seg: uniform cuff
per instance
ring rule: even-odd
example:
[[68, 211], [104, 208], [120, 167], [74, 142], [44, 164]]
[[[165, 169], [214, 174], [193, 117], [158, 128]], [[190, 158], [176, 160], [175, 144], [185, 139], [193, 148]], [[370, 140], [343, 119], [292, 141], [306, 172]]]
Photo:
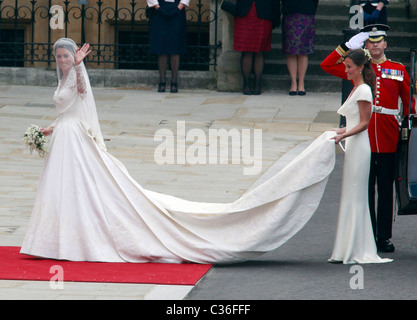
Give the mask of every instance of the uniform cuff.
[[340, 56], [344, 57], [349, 50], [349, 48], [343, 43], [344, 44], [340, 44], [336, 49], [336, 50], [340, 55]]

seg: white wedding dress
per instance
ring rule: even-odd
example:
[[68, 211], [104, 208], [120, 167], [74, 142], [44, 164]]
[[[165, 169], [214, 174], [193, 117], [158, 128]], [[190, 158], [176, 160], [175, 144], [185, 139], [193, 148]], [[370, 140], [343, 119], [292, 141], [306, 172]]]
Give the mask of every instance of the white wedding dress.
[[[370, 157], [371, 153], [369, 139], [367, 130], [345, 139], [345, 151], [341, 197], [338, 223], [333, 252], [329, 262], [342, 262], [346, 264], [353, 263], [374, 263], [389, 262], [393, 260], [389, 259], [383, 259], [378, 256], [370, 216], [368, 200], [368, 185], [370, 165]], [[358, 101], [368, 101], [372, 103], [372, 93], [370, 87], [366, 84], [362, 84], [352, 93], [338, 111], [338, 113], [346, 117], [346, 132], [360, 123], [360, 119]]]
[[[54, 98], [59, 115], [54, 124], [54, 129], [38, 186], [38, 190], [29, 226], [20, 253], [48, 258], [78, 261], [129, 262], [166, 262], [227, 263], [252, 259], [283, 244], [301, 229], [308, 221], [319, 205], [329, 176], [335, 165], [335, 153], [334, 132], [327, 132], [317, 139], [293, 161], [278, 173], [232, 203], [208, 203], [192, 202], [144, 189], [130, 176], [124, 166], [106, 150], [98, 123], [92, 91], [85, 68], [82, 63], [82, 73], [79, 69], [85, 93], [77, 91], [76, 72], [73, 68], [65, 82], [60, 79]], [[75, 52], [74, 44], [68, 46], [71, 55]]]

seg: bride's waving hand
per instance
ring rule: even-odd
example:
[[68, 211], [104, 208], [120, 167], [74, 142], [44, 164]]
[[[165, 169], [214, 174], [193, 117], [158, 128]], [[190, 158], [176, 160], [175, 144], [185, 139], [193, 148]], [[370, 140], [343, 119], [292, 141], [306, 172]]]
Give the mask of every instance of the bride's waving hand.
[[77, 49], [74, 55], [75, 65], [78, 66], [85, 58], [91, 51], [90, 49], [90, 45], [86, 43], [82, 46], [83, 47]]
[[77, 49], [74, 54], [74, 60], [77, 77], [77, 87], [78, 91], [81, 95], [85, 93], [85, 80], [83, 74], [82, 69], [80, 65], [90, 52], [91, 52], [89, 44], [85, 43], [82, 47], [83, 48], [77, 48]]

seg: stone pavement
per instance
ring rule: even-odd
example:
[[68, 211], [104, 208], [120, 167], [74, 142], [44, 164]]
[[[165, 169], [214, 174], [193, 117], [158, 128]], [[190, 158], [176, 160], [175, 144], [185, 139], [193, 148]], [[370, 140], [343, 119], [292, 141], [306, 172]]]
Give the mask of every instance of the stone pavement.
[[[313, 139], [328, 129], [338, 126], [339, 118], [335, 111], [340, 107], [341, 93], [309, 93], [305, 96], [290, 97], [286, 93], [266, 92], [259, 96], [245, 96], [241, 94], [198, 90], [181, 90], [176, 94], [156, 92], [155, 88], [122, 89], [94, 88], [98, 112], [103, 133], [109, 152], [123, 162], [133, 177], [145, 188], [197, 201], [214, 202], [226, 202], [233, 201], [246, 191], [275, 163], [282, 166], [301, 150]], [[22, 138], [24, 132], [31, 123], [46, 127], [56, 116], [52, 100], [55, 88], [30, 86], [0, 86], [0, 175], [2, 183], [0, 187], [0, 246], [21, 246], [33, 204], [43, 160], [25, 149]], [[183, 143], [187, 149], [193, 142], [183, 140], [192, 128], [207, 135], [210, 129], [236, 130], [239, 134], [248, 128], [253, 135], [256, 129], [262, 129], [262, 144], [253, 142], [257, 151], [261, 151], [262, 170], [256, 175], [245, 175], [243, 169], [252, 166], [243, 161], [243, 153], [237, 164], [232, 164], [232, 151], [244, 150], [242, 145], [229, 144], [229, 164], [208, 164], [213, 155], [209, 155], [205, 164], [191, 164], [188, 157], [186, 163], [158, 164], [155, 157], [155, 152], [162, 142], [160, 129], [169, 129], [179, 144]], [[0, 281], [0, 299], [184, 299], [193, 287], [189, 286], [176, 286], [94, 283], [65, 283], [63, 290], [51, 289], [48, 282], [36, 281]], [[255, 155], [255, 148], [250, 153]]]

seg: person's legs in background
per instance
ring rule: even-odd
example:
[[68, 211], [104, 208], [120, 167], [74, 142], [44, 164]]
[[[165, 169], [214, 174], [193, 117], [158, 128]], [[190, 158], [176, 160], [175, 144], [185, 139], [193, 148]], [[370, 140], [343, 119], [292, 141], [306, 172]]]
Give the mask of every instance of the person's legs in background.
[[180, 60], [180, 55], [178, 54], [174, 55], [171, 55], [170, 58], [170, 63], [171, 71], [172, 75], [171, 80], [170, 92], [174, 93], [178, 92], [178, 86], [177, 81], [179, 68]]
[[297, 65], [298, 83], [297, 90], [299, 95], [304, 95], [305, 93], [305, 88], [304, 81], [308, 65], [308, 55], [298, 55], [297, 58]]
[[292, 95], [296, 95], [297, 93], [297, 57], [296, 55], [292, 55], [288, 54], [286, 59], [287, 65], [287, 66], [291, 80], [291, 84], [289, 94]]
[[257, 95], [261, 94], [261, 82], [264, 66], [264, 57], [263, 52], [259, 52], [254, 54], [254, 59], [253, 66], [255, 78], [254, 88], [252, 94]]
[[241, 57], [241, 68], [243, 79], [243, 94], [248, 95], [252, 94], [252, 90], [250, 84], [250, 77], [253, 65], [253, 57], [254, 53], [250, 52], [242, 52]]
[[168, 61], [168, 55], [158, 55], [158, 61], [159, 79], [158, 92], [165, 92], [166, 84], [166, 72]]

